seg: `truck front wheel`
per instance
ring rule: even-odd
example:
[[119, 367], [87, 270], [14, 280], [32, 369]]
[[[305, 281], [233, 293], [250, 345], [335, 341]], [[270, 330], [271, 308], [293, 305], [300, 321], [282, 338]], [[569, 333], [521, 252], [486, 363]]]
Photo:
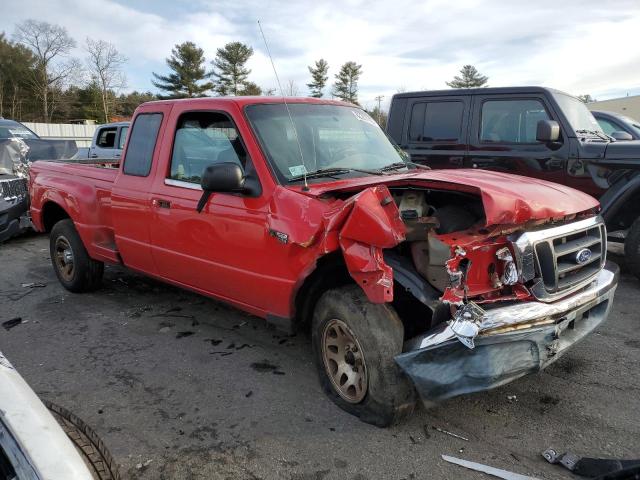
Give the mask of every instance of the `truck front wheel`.
[[361, 288], [354, 285], [325, 292], [317, 303], [313, 318], [312, 339], [314, 358], [322, 387], [331, 400], [344, 410], [359, 417], [362, 421], [383, 427], [393, 424], [412, 412], [416, 403], [416, 393], [409, 379], [403, 374], [394, 360], [394, 356], [402, 352], [404, 329], [399, 317], [390, 305], [370, 303]]
[[54, 270], [60, 282], [67, 290], [77, 293], [91, 291], [99, 287], [103, 276], [104, 264], [89, 257], [81, 239], [75, 228], [72, 219], [65, 219], [56, 223], [50, 232], [50, 255]]
[[632, 224], [628, 232], [624, 247], [625, 255], [625, 259], [628, 267], [635, 276], [640, 279], [640, 216]]

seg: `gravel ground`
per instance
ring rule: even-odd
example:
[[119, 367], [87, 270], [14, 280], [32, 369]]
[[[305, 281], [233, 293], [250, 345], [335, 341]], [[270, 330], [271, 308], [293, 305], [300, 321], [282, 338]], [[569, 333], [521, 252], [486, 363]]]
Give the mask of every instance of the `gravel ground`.
[[[636, 368], [640, 362], [640, 335], [638, 325], [640, 306], [640, 282], [624, 273], [609, 321], [545, 371], [494, 390], [453, 399], [431, 410], [421, 409], [401, 425], [383, 430], [363, 423], [338, 409], [322, 394], [311, 359], [309, 338], [304, 335], [288, 337], [268, 328], [263, 321], [209, 299], [146, 279], [120, 268], [107, 267], [103, 288], [95, 293], [78, 295], [67, 292], [58, 284], [49, 261], [47, 236], [31, 236], [13, 240], [0, 246], [0, 322], [19, 316], [25, 322], [7, 331], [0, 329], [0, 348], [40, 396], [68, 408], [95, 428], [120, 464], [124, 479], [340, 479], [487, 478], [442, 461], [439, 455], [447, 454], [546, 479], [567, 478], [565, 471], [544, 461], [540, 454], [547, 447], [593, 456], [637, 458], [640, 448], [640, 383]], [[434, 426], [464, 436], [467, 442], [438, 432]], [[21, 283], [39, 282], [46, 286], [26, 289]]]

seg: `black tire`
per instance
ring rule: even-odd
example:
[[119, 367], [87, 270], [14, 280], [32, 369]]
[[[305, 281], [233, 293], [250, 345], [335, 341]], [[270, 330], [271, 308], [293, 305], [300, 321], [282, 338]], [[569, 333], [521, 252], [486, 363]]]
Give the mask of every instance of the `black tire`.
[[625, 260], [627, 266], [631, 272], [640, 280], [640, 217], [634, 221], [629, 230], [624, 244]]
[[73, 443], [91, 472], [94, 480], [119, 480], [120, 478], [117, 465], [111, 455], [102, 441], [94, 431], [79, 418], [64, 408], [50, 402], [44, 401], [45, 404], [64, 431]]
[[[67, 290], [77, 293], [95, 290], [100, 286], [104, 270], [104, 264], [89, 257], [81, 239], [75, 228], [72, 219], [58, 221], [51, 230], [50, 239], [50, 255], [54, 270], [60, 282]], [[71, 260], [65, 263], [65, 255], [60, 251], [71, 252]]]
[[[413, 412], [417, 397], [414, 387], [395, 362], [393, 357], [402, 352], [404, 329], [401, 321], [390, 304], [374, 304], [369, 302], [361, 288], [355, 284], [325, 292], [319, 300], [314, 310], [312, 330], [313, 355], [322, 388], [332, 401], [342, 409], [358, 417], [364, 422], [383, 427], [396, 423]], [[344, 399], [334, 385], [323, 358], [323, 336], [326, 328], [336, 319], [344, 322], [353, 334], [362, 351], [366, 368], [365, 372], [367, 386], [364, 398], [356, 403]]]

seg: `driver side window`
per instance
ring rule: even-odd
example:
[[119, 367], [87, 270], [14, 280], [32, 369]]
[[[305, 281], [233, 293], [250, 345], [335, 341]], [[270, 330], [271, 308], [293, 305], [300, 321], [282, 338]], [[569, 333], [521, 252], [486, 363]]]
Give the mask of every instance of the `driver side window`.
[[174, 140], [169, 178], [192, 183], [200, 184], [202, 174], [207, 166], [218, 163], [233, 162], [245, 168], [247, 155], [235, 126], [225, 114], [214, 112], [188, 112], [179, 117]]

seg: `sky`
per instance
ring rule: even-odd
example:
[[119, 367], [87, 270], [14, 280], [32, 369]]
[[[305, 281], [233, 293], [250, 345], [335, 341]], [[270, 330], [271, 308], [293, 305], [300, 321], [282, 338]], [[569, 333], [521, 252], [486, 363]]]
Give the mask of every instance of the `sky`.
[[301, 95], [307, 95], [310, 78], [307, 67], [320, 57], [329, 61], [330, 83], [342, 63], [352, 60], [363, 66], [359, 84], [359, 101], [364, 106], [372, 109], [377, 95], [382, 95], [384, 109], [393, 94], [400, 91], [443, 89], [464, 64], [472, 64], [489, 79], [489, 86], [541, 85], [560, 89], [575, 95], [587, 94], [601, 100], [640, 93], [640, 49], [637, 42], [640, 29], [640, 0], [618, 0], [614, 2], [599, 0], [420, 0], [351, 0], [333, 1], [311, 0], [21, 0], [4, 9], [0, 21], [0, 30], [11, 36], [17, 23], [30, 18], [64, 26], [79, 45], [71, 54], [81, 60], [87, 56], [82, 47], [87, 37], [109, 41], [126, 57], [127, 90], [157, 91], [151, 82], [151, 72], [168, 73], [165, 61], [174, 45], [189, 40], [203, 48], [208, 62], [215, 57], [216, 49], [231, 41], [241, 41], [253, 47], [255, 53], [247, 64], [251, 71], [250, 79], [264, 88], [276, 88], [277, 84], [256, 22], [261, 21], [282, 86], [293, 82]]

